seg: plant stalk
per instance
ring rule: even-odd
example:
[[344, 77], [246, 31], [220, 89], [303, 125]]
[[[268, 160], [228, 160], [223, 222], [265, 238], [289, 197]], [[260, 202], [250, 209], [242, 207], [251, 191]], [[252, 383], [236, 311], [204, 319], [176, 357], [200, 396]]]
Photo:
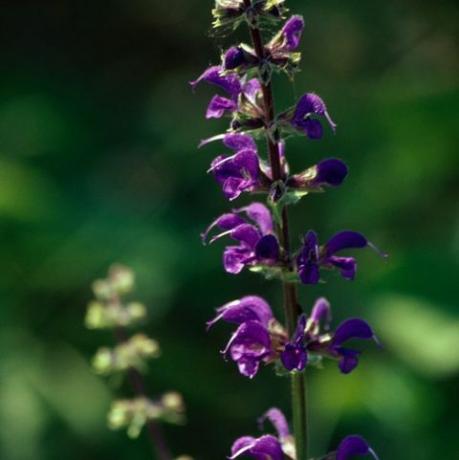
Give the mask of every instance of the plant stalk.
[[[166, 443], [161, 427], [151, 419], [146, 424], [148, 435], [152, 446], [154, 457], [159, 460], [173, 460], [173, 457]], [[130, 367], [127, 372], [128, 380], [133, 392], [137, 395], [143, 397], [147, 397], [146, 388], [143, 376], [137, 369]], [[128, 338], [124, 327], [117, 327], [114, 331], [116, 341], [120, 344], [126, 341]]]
[[[293, 426], [296, 448], [296, 460], [307, 460], [308, 444], [308, 432], [306, 386], [305, 372], [291, 374], [291, 382]], [[301, 313], [301, 308], [298, 303], [296, 284], [283, 280], [283, 293], [284, 309], [286, 325], [289, 336], [294, 333], [298, 317]], [[289, 227], [287, 207], [285, 206], [282, 211], [281, 225], [276, 225], [276, 232], [285, 253], [286, 262], [289, 272], [294, 270], [291, 257]], [[285, 174], [282, 169], [278, 142], [274, 141], [267, 130], [266, 134], [269, 156], [269, 160], [272, 172], [272, 178], [274, 182], [284, 179]], [[274, 120], [274, 102], [271, 82], [266, 84], [262, 82], [261, 86], [263, 95], [265, 126], [266, 130], [270, 128]], [[255, 51], [260, 62], [264, 61], [265, 53], [261, 33], [258, 27], [249, 27], [252, 41]], [[243, 0], [247, 8], [251, 6], [251, 0]]]

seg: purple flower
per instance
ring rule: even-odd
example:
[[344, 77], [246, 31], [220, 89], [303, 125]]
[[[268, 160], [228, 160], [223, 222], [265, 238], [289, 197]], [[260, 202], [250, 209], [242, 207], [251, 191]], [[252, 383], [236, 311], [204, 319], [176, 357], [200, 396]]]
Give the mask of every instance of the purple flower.
[[272, 39], [267, 45], [268, 50], [270, 51], [273, 57], [279, 56], [283, 56], [287, 53], [294, 51], [299, 47], [304, 28], [304, 20], [302, 16], [298, 15], [294, 15], [287, 20], [282, 28]]
[[342, 344], [347, 341], [352, 339], [371, 340], [377, 340], [371, 327], [364, 320], [357, 318], [352, 318], [344, 321], [338, 326], [326, 350], [333, 356], [339, 359], [339, 367], [342, 373], [347, 374], [354, 370], [358, 364], [358, 358], [360, 354], [360, 351], [343, 347]]
[[339, 445], [338, 449], [336, 453], [336, 460], [351, 460], [355, 456], [359, 456], [372, 455], [373, 459], [379, 460], [376, 454], [373, 450], [368, 444], [366, 440], [360, 436], [356, 435], [351, 435], [344, 438]]
[[285, 368], [290, 371], [302, 371], [306, 366], [308, 357], [304, 340], [305, 336], [306, 319], [305, 315], [301, 315], [298, 321], [297, 328], [290, 342], [286, 343], [284, 350], [281, 354], [281, 361]]
[[310, 139], [320, 139], [323, 134], [323, 130], [321, 122], [317, 119], [311, 117], [314, 115], [325, 118], [334, 132], [336, 128], [336, 124], [333, 121], [328, 113], [326, 106], [322, 99], [317, 95], [313, 93], [306, 93], [301, 97], [296, 106], [292, 117], [290, 121], [291, 125], [296, 129], [304, 132]]
[[[359, 351], [343, 346], [347, 341], [354, 339], [369, 340], [377, 340], [372, 328], [364, 320], [357, 318], [347, 319], [338, 326], [334, 333], [328, 333], [331, 316], [330, 303], [324, 298], [318, 298], [308, 319], [304, 315], [300, 316], [295, 334], [289, 342], [285, 344], [284, 349], [281, 353], [281, 360], [285, 368], [290, 371], [302, 371], [308, 362], [309, 353], [332, 358], [338, 360], [341, 372], [348, 375], [358, 364]], [[322, 326], [325, 332], [321, 332]]]
[[267, 419], [272, 423], [277, 432], [277, 436], [271, 435], [264, 435], [258, 438], [250, 436], [244, 436], [237, 439], [232, 445], [230, 460], [238, 458], [241, 456], [248, 456], [258, 460], [283, 460], [296, 458], [295, 451], [294, 440], [289, 431], [288, 425], [285, 417], [279, 409], [275, 408], [271, 408], [260, 418], [260, 423]]
[[257, 65], [258, 63], [258, 59], [256, 54], [254, 50], [246, 45], [242, 44], [242, 45], [230, 47], [222, 56], [222, 65], [225, 70], [246, 70]]
[[256, 438], [249, 436], [244, 436], [237, 439], [234, 443], [231, 449], [231, 456], [227, 457], [231, 460], [238, 458], [241, 456], [248, 456], [258, 460], [263, 460], [267, 459], [272, 460], [284, 460], [284, 454], [280, 443], [277, 438], [271, 435], [266, 435]]
[[227, 134], [223, 137], [223, 144], [235, 151], [234, 155], [228, 156], [221, 155], [214, 159], [209, 170], [221, 186], [224, 194], [229, 200], [233, 200], [240, 196], [242, 192], [250, 192], [256, 190], [259, 185], [260, 174], [261, 175], [259, 158], [257, 153], [256, 144], [249, 135], [233, 133]]
[[[346, 257], [336, 256], [336, 253], [345, 249], [370, 247], [379, 252], [375, 246], [370, 242], [360, 233], [352, 231], [343, 231], [336, 234], [323, 246], [319, 246], [317, 235], [314, 231], [309, 231], [305, 236], [303, 246], [297, 258], [297, 269], [302, 283], [307, 284], [317, 284], [320, 279], [320, 267], [329, 268], [335, 268], [339, 269], [342, 277], [349, 280], [353, 280], [355, 276], [357, 265], [356, 260], [352, 257]], [[385, 253], [380, 255], [386, 257]]]
[[[223, 231], [212, 237], [208, 242], [211, 243], [224, 236], [228, 236], [239, 243], [238, 245], [227, 246], [224, 252], [223, 259], [223, 264], [226, 272], [236, 274], [240, 273], [245, 266], [268, 265], [274, 265], [278, 262], [280, 250], [278, 241], [273, 232], [273, 222], [271, 214], [267, 207], [260, 203], [253, 203], [248, 206], [223, 215], [213, 221], [202, 235], [203, 242], [206, 242], [209, 233], [213, 228], [217, 227]], [[245, 218], [241, 217], [241, 214], [246, 214]]]
[[219, 118], [228, 113], [230, 114], [237, 110], [237, 103], [238, 97], [242, 90], [242, 86], [239, 77], [234, 73], [224, 73], [222, 68], [219, 66], [212, 66], [207, 69], [195, 80], [189, 83], [194, 90], [200, 82], [205, 82], [218, 87], [224, 91], [228, 97], [216, 95], [211, 99], [206, 112], [206, 118]]
[[256, 296], [247, 296], [242, 298], [228, 303], [217, 309], [217, 316], [207, 323], [208, 328], [212, 327], [215, 323], [221, 320], [239, 325], [237, 329], [230, 339], [222, 353], [237, 363], [239, 370], [241, 374], [250, 378], [254, 377], [258, 371], [259, 367], [262, 362], [270, 362], [275, 354], [274, 347], [276, 334], [275, 330], [280, 330], [280, 326], [274, 318], [270, 307], [264, 299]]
[[325, 186], [335, 187], [341, 185], [348, 173], [348, 169], [345, 163], [339, 159], [331, 158], [323, 160], [299, 174], [293, 175], [288, 179], [288, 185], [293, 188], [309, 190], [321, 190]]
[[204, 73], [195, 80], [190, 83], [194, 90], [200, 82], [205, 82], [218, 87], [226, 93], [226, 96], [217, 95], [213, 96], [208, 106], [206, 113], [206, 118], [220, 118], [225, 115], [230, 115], [238, 111], [250, 117], [258, 118], [262, 115], [263, 110], [260, 106], [261, 102], [260, 98], [261, 88], [257, 79], [240, 79], [235, 72], [224, 72], [223, 68], [219, 66], [211, 66]]

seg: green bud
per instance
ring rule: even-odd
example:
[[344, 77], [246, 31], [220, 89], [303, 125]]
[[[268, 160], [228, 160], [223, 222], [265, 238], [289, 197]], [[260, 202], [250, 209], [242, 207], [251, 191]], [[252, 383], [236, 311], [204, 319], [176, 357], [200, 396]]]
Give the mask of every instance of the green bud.
[[117, 294], [122, 295], [131, 292], [134, 286], [135, 279], [133, 271], [127, 267], [118, 264], [112, 266], [109, 270], [109, 278], [112, 288]]
[[113, 365], [113, 355], [112, 351], [108, 348], [104, 347], [99, 349], [96, 354], [93, 358], [92, 363], [93, 368], [97, 374], [108, 374], [111, 372]]
[[132, 321], [138, 321], [143, 319], [146, 317], [147, 311], [145, 305], [139, 302], [131, 302], [127, 304], [126, 309], [129, 316]]
[[102, 303], [95, 301], [93, 301], [88, 304], [88, 306], [85, 318], [85, 324], [88, 329], [96, 329], [104, 327], [103, 325], [105, 316], [104, 307]]
[[113, 296], [113, 290], [110, 283], [106, 280], [104, 280], [100, 279], [95, 281], [92, 285], [92, 289], [96, 298], [102, 301], [105, 301], [109, 299]]

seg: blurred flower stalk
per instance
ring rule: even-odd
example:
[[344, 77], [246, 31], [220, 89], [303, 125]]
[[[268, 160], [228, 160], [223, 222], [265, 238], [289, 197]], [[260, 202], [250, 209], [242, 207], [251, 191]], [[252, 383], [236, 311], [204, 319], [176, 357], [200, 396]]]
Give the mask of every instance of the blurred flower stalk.
[[[149, 360], [160, 357], [160, 348], [158, 342], [142, 333], [137, 333], [129, 337], [127, 330], [146, 320], [146, 307], [138, 302], [125, 302], [123, 298], [134, 289], [135, 277], [132, 270], [122, 265], [113, 265], [109, 270], [107, 278], [96, 280], [92, 286], [95, 299], [88, 304], [85, 321], [86, 325], [89, 329], [113, 329], [116, 344], [112, 347], [101, 347], [94, 355], [92, 365], [95, 372], [103, 376], [118, 375], [126, 376], [134, 396], [129, 399], [120, 399], [113, 402], [108, 415], [108, 424], [111, 429], [126, 429], [128, 437], [137, 438], [145, 426], [147, 430], [154, 450], [154, 458], [161, 460], [170, 460], [174, 458], [162, 432], [160, 423], [184, 424], [185, 418], [185, 409], [182, 397], [178, 392], [167, 392], [155, 399], [148, 398], [143, 375], [147, 370]], [[183, 459], [189, 457], [180, 457], [176, 460]]]
[[[278, 375], [287, 375], [291, 378], [292, 396], [292, 433], [282, 412], [276, 408], [271, 409], [262, 417], [271, 421], [278, 435], [242, 436], [233, 444], [229, 458], [250, 457], [260, 460], [307, 460], [309, 443], [306, 389], [306, 370], [321, 363], [325, 359], [337, 360], [341, 374], [349, 374], [359, 363], [360, 350], [349, 347], [346, 342], [352, 339], [377, 341], [374, 331], [367, 322], [359, 318], [348, 318], [330, 332], [331, 308], [326, 298], [318, 298], [308, 316], [298, 299], [298, 286], [322, 283], [324, 272], [337, 271], [344, 280], [354, 280], [357, 273], [356, 257], [342, 254], [344, 250], [371, 248], [385, 257], [363, 234], [349, 230], [340, 231], [320, 245], [316, 231], [306, 230], [300, 248], [291, 248], [288, 210], [303, 198], [341, 185], [349, 173], [347, 166], [340, 158], [327, 158], [296, 173], [291, 173], [287, 155], [287, 140], [297, 134], [315, 142], [323, 137], [327, 128], [334, 134], [337, 127], [321, 97], [311, 92], [306, 93], [290, 106], [279, 112], [275, 111], [272, 78], [274, 74], [284, 74], [291, 80], [299, 69], [301, 54], [299, 50], [305, 24], [302, 15], [289, 16], [284, 0], [215, 0], [213, 28], [215, 35], [227, 35], [243, 24], [248, 28], [250, 43], [237, 43], [222, 52], [220, 64], [209, 67], [191, 83], [193, 89], [206, 82], [220, 91], [210, 99], [205, 115], [207, 119], [228, 119], [228, 130], [200, 142], [202, 147], [218, 141], [231, 151], [218, 155], [211, 163], [209, 169], [228, 201], [232, 202], [244, 195], [264, 195], [265, 201], [234, 208], [214, 220], [201, 236], [205, 245], [224, 239], [232, 242], [223, 250], [223, 268], [228, 273], [237, 275], [246, 269], [281, 282], [283, 295], [283, 321], [277, 320], [271, 307], [265, 299], [253, 295], [232, 301], [217, 309], [217, 316], [208, 323], [209, 327], [221, 320], [236, 324], [236, 329], [222, 353], [225, 358], [235, 362], [241, 375], [254, 379], [262, 365], [273, 364]], [[361, 436], [352, 435], [343, 439], [337, 449], [325, 455], [322, 459], [346, 460], [356, 456], [377, 455]], [[264, 140], [266, 151], [256, 144]]]

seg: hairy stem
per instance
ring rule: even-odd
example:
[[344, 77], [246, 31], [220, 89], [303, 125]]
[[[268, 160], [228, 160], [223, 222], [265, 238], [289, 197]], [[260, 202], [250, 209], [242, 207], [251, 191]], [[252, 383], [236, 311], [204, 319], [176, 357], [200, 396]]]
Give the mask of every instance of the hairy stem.
[[[172, 460], [173, 457], [166, 443], [160, 425], [151, 420], [146, 423], [149, 438], [151, 442], [154, 455], [158, 460]], [[130, 367], [127, 372], [128, 380], [133, 392], [137, 395], [143, 397], [147, 397], [146, 388], [143, 376], [137, 369]], [[125, 328], [121, 327], [117, 327], [114, 331], [116, 341], [120, 344], [124, 342], [128, 339]]]
[[[306, 460], [308, 447], [307, 413], [306, 386], [305, 373], [292, 374], [291, 380], [293, 425], [296, 446], [297, 460]], [[278, 142], [275, 141], [268, 131], [271, 127], [274, 120], [274, 102], [271, 82], [265, 84], [261, 84], [263, 97], [265, 125], [270, 164], [272, 172], [272, 178], [274, 182], [284, 179], [284, 173], [282, 169]], [[283, 280], [283, 294], [286, 325], [289, 335], [294, 333], [298, 317], [301, 313], [301, 309], [298, 303], [296, 285]], [[285, 252], [286, 263], [290, 271], [295, 270], [291, 259], [289, 225], [287, 208], [283, 207], [281, 225], [276, 227], [276, 233]], [[251, 39], [258, 58], [262, 64], [265, 57], [263, 42], [260, 30], [252, 26], [250, 30]], [[251, 5], [250, 0], [243, 0], [248, 9]]]

